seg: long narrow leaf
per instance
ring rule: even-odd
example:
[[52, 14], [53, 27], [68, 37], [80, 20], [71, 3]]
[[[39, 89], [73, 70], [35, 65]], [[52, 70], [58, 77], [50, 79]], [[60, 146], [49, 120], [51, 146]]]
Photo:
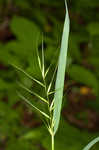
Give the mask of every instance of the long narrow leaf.
[[45, 85], [36, 79], [31, 76], [27, 73], [21, 68], [15, 65], [16, 64], [11, 64], [12, 66], [23, 73], [30, 79], [34, 81], [40, 85], [44, 87], [45, 87]]
[[27, 103], [31, 106], [38, 111], [44, 116], [49, 119], [51, 118], [45, 113], [32, 104], [31, 102], [18, 92], [17, 93], [20, 98], [21, 98]]
[[99, 137], [97, 138], [96, 138], [87, 145], [83, 150], [89, 150], [92, 146], [98, 142], [99, 142]]
[[55, 88], [55, 89], [59, 89], [61, 86], [61, 89], [59, 91], [55, 92], [54, 99], [54, 108], [53, 119], [55, 124], [54, 125], [54, 134], [55, 134], [58, 128], [60, 119], [61, 108], [63, 95], [64, 82], [65, 72], [66, 65], [67, 55], [68, 44], [69, 30], [69, 18], [67, 4], [66, 5], [66, 15], [64, 27], [63, 31], [62, 40], [60, 53], [59, 58], [58, 68], [56, 81]]

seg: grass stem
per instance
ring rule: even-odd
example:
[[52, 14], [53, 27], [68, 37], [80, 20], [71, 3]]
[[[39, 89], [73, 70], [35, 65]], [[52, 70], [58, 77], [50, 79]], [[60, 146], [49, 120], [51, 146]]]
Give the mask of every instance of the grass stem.
[[52, 143], [51, 142], [52, 145], [52, 150], [54, 150], [54, 134], [51, 135]]

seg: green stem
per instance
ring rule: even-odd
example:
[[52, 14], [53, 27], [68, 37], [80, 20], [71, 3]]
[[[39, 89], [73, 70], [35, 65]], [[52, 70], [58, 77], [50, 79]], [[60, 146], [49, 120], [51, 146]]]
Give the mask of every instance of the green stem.
[[51, 135], [52, 141], [51, 145], [52, 143], [52, 150], [54, 150], [54, 134]]

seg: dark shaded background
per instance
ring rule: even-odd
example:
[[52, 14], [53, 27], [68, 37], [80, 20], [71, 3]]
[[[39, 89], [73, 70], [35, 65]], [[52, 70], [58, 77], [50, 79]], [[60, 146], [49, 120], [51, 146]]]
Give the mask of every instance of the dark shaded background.
[[[21, 81], [28, 87], [44, 96], [44, 92], [41, 87], [37, 85], [26, 77], [23, 73], [15, 70], [10, 64], [14, 64], [22, 68], [31, 75], [40, 80], [42, 80], [38, 67], [36, 51], [38, 46], [40, 55], [41, 53], [42, 32], [44, 39], [44, 48], [46, 63], [46, 69], [52, 62], [52, 66], [47, 79], [48, 84], [57, 63], [61, 39], [65, 13], [65, 8], [63, 0], [24, 0], [0, 0], [0, 150], [46, 150], [50, 150], [50, 138], [48, 133], [42, 122], [41, 116], [29, 107], [16, 95], [16, 89], [20, 90], [25, 96], [28, 96], [35, 105], [44, 110], [46, 109], [42, 103], [34, 97], [28, 94], [24, 91], [20, 89], [16, 81]], [[90, 141], [99, 135], [99, 65], [99, 4], [98, 0], [69, 0], [68, 3], [70, 17], [71, 27], [69, 42], [68, 56], [64, 94], [62, 116], [59, 130], [56, 136], [55, 147], [56, 145], [56, 150], [81, 150]], [[91, 150], [99, 150], [99, 144], [96, 144]]]

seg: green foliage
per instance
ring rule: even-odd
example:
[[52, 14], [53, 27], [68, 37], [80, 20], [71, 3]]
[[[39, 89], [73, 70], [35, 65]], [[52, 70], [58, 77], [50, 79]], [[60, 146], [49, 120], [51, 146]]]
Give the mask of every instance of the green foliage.
[[90, 23], [87, 27], [88, 31], [92, 37], [93, 36], [99, 35], [99, 30], [98, 26], [99, 28], [99, 23], [97, 22], [92, 22], [94, 23]]
[[99, 88], [98, 84], [98, 80], [94, 75], [93, 73], [89, 71], [89, 70], [77, 65], [74, 65], [70, 67], [69, 71], [70, 77], [74, 80], [78, 82], [86, 85], [92, 88], [93, 88], [94, 91], [97, 96], [98, 94]]
[[[28, 49], [30, 49], [34, 48], [35, 50], [36, 44], [38, 41], [39, 32], [40, 32], [36, 25], [34, 24], [32, 24], [34, 23], [25, 19], [25, 18], [14, 16], [12, 20], [10, 26], [11, 24], [11, 28], [12, 32], [16, 35], [16, 37], [18, 40], [23, 42], [23, 43], [28, 45], [29, 46]], [[27, 28], [28, 27], [30, 28]], [[24, 43], [25, 42], [27, 43]]]

